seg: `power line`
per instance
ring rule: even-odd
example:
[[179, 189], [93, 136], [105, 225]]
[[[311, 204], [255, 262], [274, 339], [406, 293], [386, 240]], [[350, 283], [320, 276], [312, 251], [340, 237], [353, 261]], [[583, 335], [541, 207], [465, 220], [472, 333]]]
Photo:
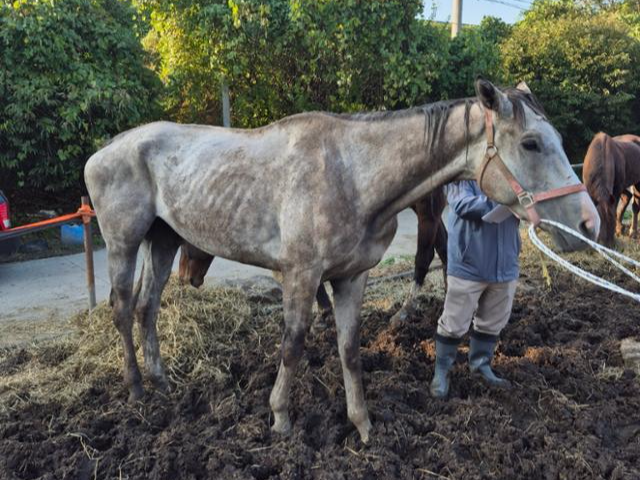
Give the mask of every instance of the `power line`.
[[511, 4], [511, 3], [500, 0], [485, 0], [488, 2], [493, 3], [500, 4], [511, 7], [517, 9], [521, 11], [526, 11], [527, 9], [520, 7], [522, 6]]
[[521, 3], [529, 7], [533, 6], [532, 5], [532, 2], [525, 0], [512, 0], [510, 1], [514, 1], [518, 3]]

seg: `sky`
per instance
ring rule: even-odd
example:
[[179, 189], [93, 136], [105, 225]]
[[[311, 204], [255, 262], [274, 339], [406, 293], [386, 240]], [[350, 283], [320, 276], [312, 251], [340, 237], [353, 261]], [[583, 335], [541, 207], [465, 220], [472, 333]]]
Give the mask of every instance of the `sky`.
[[[497, 17], [508, 23], [514, 23], [519, 17], [523, 10], [528, 8], [532, 0], [463, 0], [462, 9], [462, 20], [463, 24], [479, 24], [482, 18], [488, 15]], [[436, 11], [435, 20], [442, 21], [450, 21], [452, 0], [424, 0], [424, 16], [431, 19], [432, 5], [436, 6]]]

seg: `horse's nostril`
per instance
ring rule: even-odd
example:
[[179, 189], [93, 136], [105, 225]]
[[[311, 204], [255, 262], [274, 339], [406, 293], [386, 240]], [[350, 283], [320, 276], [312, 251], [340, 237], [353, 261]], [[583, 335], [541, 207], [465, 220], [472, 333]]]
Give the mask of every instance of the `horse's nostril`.
[[592, 240], [595, 240], [596, 234], [596, 228], [590, 220], [583, 220], [579, 225], [579, 232], [586, 237]]

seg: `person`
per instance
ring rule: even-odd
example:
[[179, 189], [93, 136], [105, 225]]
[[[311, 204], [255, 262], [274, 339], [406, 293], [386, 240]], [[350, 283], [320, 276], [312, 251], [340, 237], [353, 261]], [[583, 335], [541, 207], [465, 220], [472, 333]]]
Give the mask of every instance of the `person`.
[[[509, 382], [497, 376], [490, 368], [500, 333], [509, 320], [519, 274], [518, 258], [521, 246], [519, 231], [519, 219], [505, 209], [507, 215], [496, 215], [502, 207], [484, 195], [475, 181], [458, 181], [445, 186], [450, 211], [448, 215], [448, 247], [447, 290], [443, 312], [439, 320], [435, 337], [436, 353], [435, 372], [430, 388], [432, 396], [439, 398], [447, 397], [449, 390], [449, 373], [455, 362], [460, 341], [474, 323], [470, 334], [469, 363], [470, 371], [479, 373], [491, 385], [507, 387]], [[496, 220], [490, 217], [504, 217]]]

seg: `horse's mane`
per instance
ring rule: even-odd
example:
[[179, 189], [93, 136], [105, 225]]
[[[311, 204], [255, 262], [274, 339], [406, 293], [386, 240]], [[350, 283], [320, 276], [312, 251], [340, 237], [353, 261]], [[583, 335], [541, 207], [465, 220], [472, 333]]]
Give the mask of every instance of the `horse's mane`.
[[[403, 118], [418, 115], [425, 115], [425, 144], [434, 146], [444, 138], [445, 132], [445, 127], [453, 109], [461, 105], [465, 105], [465, 138], [468, 140], [470, 112], [471, 107], [478, 102], [477, 96], [465, 98], [439, 101], [401, 110], [387, 110], [371, 112], [347, 113], [317, 112], [306, 112], [289, 116], [268, 125], [254, 130], [259, 130], [276, 125], [280, 125], [318, 114], [349, 121], [368, 122], [376, 122], [396, 118]], [[546, 118], [546, 115], [542, 106], [534, 95], [513, 87], [499, 88], [511, 102], [515, 121], [523, 128], [526, 124], [525, 105], [529, 107], [533, 112]], [[100, 148], [104, 148], [119, 139], [142, 127], [138, 126], [120, 133], [104, 142]], [[426, 132], [430, 133], [427, 139]]]

